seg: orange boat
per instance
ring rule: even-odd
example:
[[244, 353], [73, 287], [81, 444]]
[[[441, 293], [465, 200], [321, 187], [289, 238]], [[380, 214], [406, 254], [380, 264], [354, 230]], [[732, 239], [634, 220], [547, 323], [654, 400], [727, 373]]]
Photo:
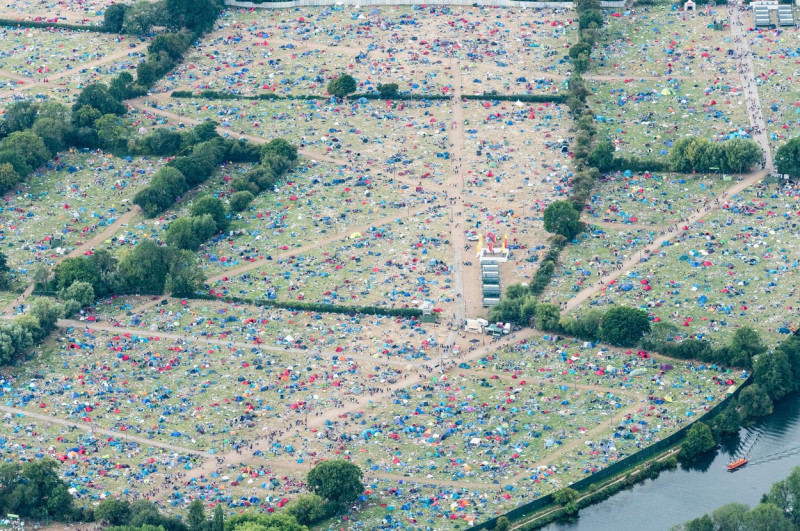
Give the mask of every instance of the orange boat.
[[749, 462], [746, 458], [742, 458], [737, 460], [736, 460], [728, 464], [727, 469], [729, 471], [733, 471], [743, 466]]

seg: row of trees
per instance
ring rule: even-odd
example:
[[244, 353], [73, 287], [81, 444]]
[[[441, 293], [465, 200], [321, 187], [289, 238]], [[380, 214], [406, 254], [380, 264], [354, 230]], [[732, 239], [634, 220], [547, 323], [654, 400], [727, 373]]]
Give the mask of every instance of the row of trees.
[[615, 306], [604, 312], [600, 310], [593, 310], [579, 317], [561, 317], [558, 305], [546, 302], [537, 302], [536, 298], [530, 294], [530, 290], [521, 284], [507, 286], [503, 299], [489, 310], [490, 321], [510, 322], [526, 326], [533, 326], [542, 330], [571, 335], [591, 341], [599, 340], [613, 345], [628, 346], [636, 346], [651, 330], [650, 316], [642, 310], [623, 306]]
[[[199, 144], [186, 146], [181, 150], [190, 152], [186, 155], [177, 157], [154, 175], [149, 186], [139, 191], [134, 198], [134, 203], [140, 206], [145, 214], [152, 217], [173, 205], [185, 192], [207, 180], [212, 174], [217, 166], [224, 161], [233, 162], [260, 162], [244, 175], [235, 177], [231, 183], [232, 188], [238, 192], [246, 192], [250, 194], [238, 194], [232, 203], [232, 208], [237, 211], [243, 210], [258, 193], [273, 188], [278, 181], [296, 162], [298, 156], [296, 148], [283, 139], [275, 139], [261, 147], [242, 141], [222, 139], [216, 132], [216, 122], [206, 122], [194, 128], [202, 128], [203, 134], [193, 134], [191, 138], [204, 139]], [[221, 215], [214, 233], [226, 228], [227, 224]], [[173, 143], [175, 148], [179, 146], [180, 138], [175, 138]], [[160, 133], [161, 138], [171, 133]]]
[[282, 511], [270, 514], [244, 511], [225, 520], [220, 504], [216, 506], [211, 520], [207, 518], [202, 500], [194, 500], [189, 506], [187, 518], [183, 520], [161, 514], [153, 503], [145, 500], [138, 500], [132, 503], [127, 501], [109, 497], [101, 501], [90, 516], [92, 520], [111, 526], [111, 531], [308, 531], [308, 527], [343, 510], [364, 492], [363, 472], [355, 465], [345, 459], [323, 461], [310, 470], [307, 476], [307, 484], [312, 493], [299, 496]]
[[686, 137], [676, 141], [669, 152], [669, 163], [674, 172], [682, 172], [701, 171], [699, 172], [718, 171], [729, 173], [742, 173], [748, 171], [762, 160], [763, 155], [760, 147], [753, 140], [737, 138], [723, 142], [713, 142], [703, 137]]
[[575, 7], [578, 13], [579, 31], [579, 41], [570, 48], [569, 54], [574, 70], [580, 73], [584, 72], [589, 68], [592, 50], [599, 37], [599, 31], [602, 27], [604, 22], [599, 0], [579, 0], [575, 2]]
[[603, 14], [600, 8], [600, 4], [599, 0], [578, 0], [575, 4], [575, 8], [578, 12], [578, 23], [579, 35], [578, 42], [571, 47], [569, 51], [569, 57], [572, 62], [573, 68], [579, 72], [584, 72], [588, 69], [592, 54], [592, 49], [599, 39], [600, 30], [603, 26]]
[[145, 240], [123, 252], [119, 259], [107, 251], [102, 249], [87, 257], [67, 258], [56, 266], [51, 286], [67, 301], [77, 301], [67, 307], [73, 312], [78, 308], [89, 305], [97, 298], [119, 293], [160, 294], [166, 291], [176, 296], [184, 296], [192, 294], [202, 286], [204, 279], [203, 273], [193, 252], [168, 245], [159, 245], [153, 241]]
[[222, 1], [214, 0], [163, 0], [156, 2], [145, 0], [140, 0], [132, 4], [126, 4], [118, 3], [109, 5], [105, 10], [103, 27], [109, 31], [140, 35], [148, 34], [154, 27], [165, 27], [172, 30], [185, 28], [199, 35], [212, 29], [215, 21], [224, 6]]
[[795, 531], [800, 528], [800, 506], [797, 502], [800, 498], [800, 467], [795, 467], [786, 479], [773, 483], [769, 492], [762, 495], [760, 502], [757, 506], [751, 509], [748, 505], [740, 503], [731, 503], [721, 506], [710, 514], [688, 521], [681, 528], [685, 531], [707, 531], [748, 530]]
[[697, 171], [701, 172], [716, 171], [727, 173], [745, 173], [762, 160], [762, 151], [756, 142], [748, 139], [733, 139], [723, 142], [713, 142], [701, 137], [686, 137], [675, 142], [667, 160], [644, 160], [616, 155], [615, 146], [608, 139], [597, 142], [590, 156], [590, 163], [603, 173], [626, 170], [637, 171], [664, 171], [687, 172]]

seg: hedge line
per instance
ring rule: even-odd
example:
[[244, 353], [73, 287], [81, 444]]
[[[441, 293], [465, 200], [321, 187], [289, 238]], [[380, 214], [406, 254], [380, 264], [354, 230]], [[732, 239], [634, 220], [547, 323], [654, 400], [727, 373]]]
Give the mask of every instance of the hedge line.
[[[329, 96], [305, 95], [282, 95], [274, 94], [244, 95], [228, 92], [209, 90], [204, 90], [198, 93], [187, 91], [173, 91], [170, 97], [178, 99], [198, 98], [205, 99], [228, 100], [253, 100], [257, 101], [270, 100], [312, 100], [325, 99]], [[563, 103], [567, 102], [567, 96], [560, 94], [549, 95], [545, 94], [483, 94], [479, 95], [462, 95], [463, 100], [483, 101], [491, 100], [498, 101], [514, 101], [544, 103]], [[347, 97], [349, 101], [361, 99], [374, 100], [418, 101], [431, 100], [450, 100], [450, 95], [432, 95], [400, 93], [390, 97], [382, 96], [378, 93], [354, 93]]]
[[552, 103], [566, 103], [567, 99], [567, 95], [559, 94], [503, 94], [505, 95], [484, 93], [480, 95], [462, 95], [462, 99], [483, 101], [487, 100], [506, 101], [514, 101], [543, 103], [547, 102]]
[[20, 20], [0, 18], [0, 26], [38, 28], [47, 29], [54, 28], [80, 31], [84, 31], [104, 33], [117, 33], [117, 32], [107, 29], [102, 26], [93, 24], [89, 25], [80, 25], [64, 23], [58, 23], [38, 21]]
[[220, 297], [212, 294], [205, 294], [201, 293], [186, 297], [191, 299], [216, 300], [270, 307], [281, 308], [289, 310], [310, 311], [324, 313], [347, 314], [367, 314], [403, 317], [419, 317], [423, 314], [419, 308], [389, 308], [373, 306], [355, 306], [287, 301], [280, 301], [264, 299], [250, 299], [234, 296], [224, 296]]

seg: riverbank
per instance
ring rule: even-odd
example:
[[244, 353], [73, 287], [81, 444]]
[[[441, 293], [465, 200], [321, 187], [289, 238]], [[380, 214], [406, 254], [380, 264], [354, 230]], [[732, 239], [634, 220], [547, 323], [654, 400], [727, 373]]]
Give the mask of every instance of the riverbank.
[[[632, 465], [618, 474], [598, 484], [592, 484], [578, 495], [574, 503], [578, 510], [585, 508], [608, 499], [622, 490], [633, 486], [648, 479], [655, 479], [664, 470], [676, 469], [678, 463], [677, 455], [680, 450], [680, 444], [676, 443], [671, 447], [665, 450], [653, 459], [649, 460], [637, 465]], [[565, 507], [551, 505], [534, 513], [528, 518], [519, 519], [511, 524], [511, 530], [526, 531], [537, 529], [564, 518], [578, 515], [578, 511], [571, 511]]]

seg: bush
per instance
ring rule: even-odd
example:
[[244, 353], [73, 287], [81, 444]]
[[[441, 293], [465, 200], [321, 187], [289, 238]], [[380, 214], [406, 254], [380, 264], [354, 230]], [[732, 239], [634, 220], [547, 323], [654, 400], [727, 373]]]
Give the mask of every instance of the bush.
[[642, 338], [646, 334], [650, 331], [650, 321], [647, 313], [641, 310], [628, 307], [613, 307], [606, 312], [602, 318], [600, 330], [600, 336], [602, 340], [613, 345], [630, 346], [636, 345]]
[[236, 212], [240, 212], [246, 209], [249, 205], [254, 199], [254, 195], [248, 191], [240, 191], [232, 195], [230, 199], [230, 207], [232, 211]]
[[329, 82], [327, 88], [327, 92], [332, 95], [338, 97], [346, 97], [347, 95], [355, 92], [357, 88], [357, 84], [354, 78], [350, 75], [345, 73]]

